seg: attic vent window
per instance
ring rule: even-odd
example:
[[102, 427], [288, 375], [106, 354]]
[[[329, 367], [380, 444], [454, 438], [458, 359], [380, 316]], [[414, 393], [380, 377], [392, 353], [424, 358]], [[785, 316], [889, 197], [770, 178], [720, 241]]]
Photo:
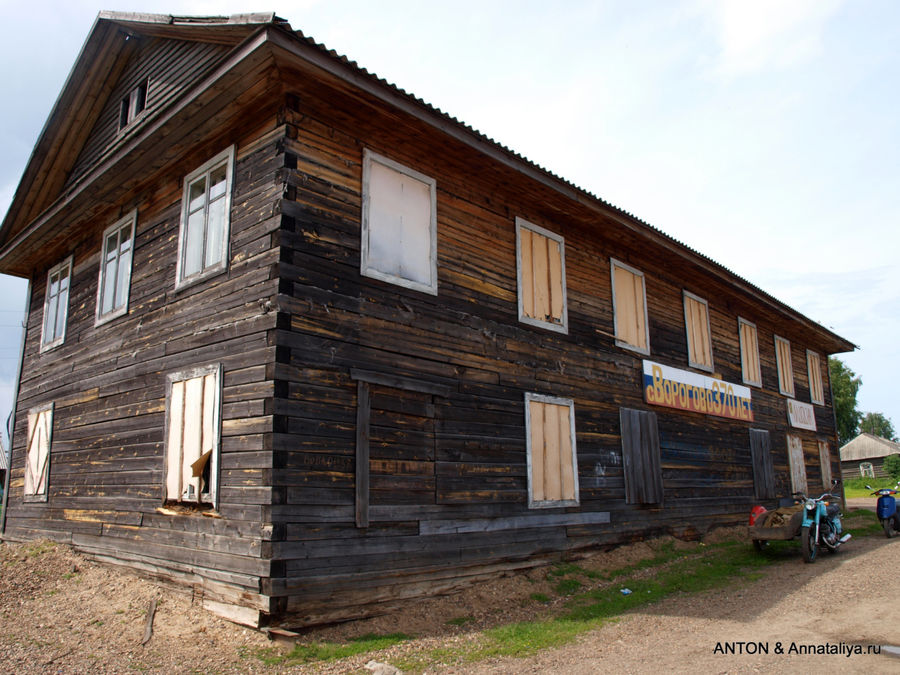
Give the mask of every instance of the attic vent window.
[[146, 106], [147, 90], [147, 82], [145, 79], [127, 95], [122, 100], [120, 105], [119, 126], [120, 131], [130, 124], [142, 113]]

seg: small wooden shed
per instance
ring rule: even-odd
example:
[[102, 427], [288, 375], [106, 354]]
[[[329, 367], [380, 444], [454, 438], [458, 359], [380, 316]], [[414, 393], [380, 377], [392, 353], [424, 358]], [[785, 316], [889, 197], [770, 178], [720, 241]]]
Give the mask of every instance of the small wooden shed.
[[531, 162], [294, 30], [277, 16], [185, 17], [101, 12], [46, 123], [0, 230], [0, 271], [30, 279], [27, 324], [16, 407], [5, 538], [51, 537], [94, 556], [188, 587], [212, 610], [246, 623], [310, 624], [383, 612], [404, 598], [447, 592], [478, 579], [660, 533], [694, 537], [715, 526], [745, 522], [750, 506], [799, 490], [817, 491], [839, 468], [826, 356], [854, 349], [852, 344], [670, 236]]
[[889, 477], [883, 468], [884, 460], [890, 455], [900, 455], [900, 443], [895, 442], [869, 433], [862, 433], [840, 448], [841, 471], [845, 479], [854, 478], [869, 475], [879, 478]]

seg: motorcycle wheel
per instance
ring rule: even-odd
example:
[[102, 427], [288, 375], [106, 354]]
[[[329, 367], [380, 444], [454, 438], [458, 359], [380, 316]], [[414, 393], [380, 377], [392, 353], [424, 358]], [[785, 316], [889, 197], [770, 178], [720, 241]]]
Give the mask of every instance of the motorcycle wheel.
[[753, 546], [757, 552], [764, 552], [767, 548], [769, 543], [768, 540], [763, 540], [753, 539]]
[[887, 538], [891, 538], [895, 536], [896, 532], [894, 528], [894, 518], [887, 518], [882, 521], [884, 531]]
[[801, 539], [804, 562], [809, 563], [813, 563], [815, 560], [817, 552], [817, 543], [810, 526], [804, 526], [801, 530]]

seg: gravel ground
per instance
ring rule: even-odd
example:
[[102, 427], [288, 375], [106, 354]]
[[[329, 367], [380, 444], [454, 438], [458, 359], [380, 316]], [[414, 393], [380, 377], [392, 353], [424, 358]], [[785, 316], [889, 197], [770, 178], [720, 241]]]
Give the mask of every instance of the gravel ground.
[[[128, 572], [90, 562], [64, 546], [45, 542], [0, 544], [0, 673], [368, 673], [363, 667], [370, 658], [389, 663], [414, 651], [467, 643], [478, 630], [505, 622], [538, 618], [557, 609], [563, 598], [544, 604], [528, 600], [537, 592], [554, 597], [546, 568], [502, 578], [450, 597], [413, 602], [396, 614], [314, 630], [304, 634], [302, 641], [338, 641], [369, 633], [402, 632], [419, 637], [379, 653], [290, 669], [266, 665], [257, 655], [261, 650], [284, 651], [261, 634], [214, 617], [193, 603], [190, 595], [163, 589]], [[822, 667], [844, 672], [900, 672], [900, 658], [891, 655], [846, 654], [857, 646], [900, 645], [900, 609], [897, 604], [896, 571], [900, 565], [900, 540], [873, 536], [854, 539], [833, 556], [822, 554], [814, 565], [804, 565], [798, 551], [767, 569], [766, 579], [699, 594], [672, 597], [584, 635], [564, 648], [545, 650], [527, 659], [499, 658], [468, 665], [429, 669], [429, 673], [639, 673], [684, 672], [717, 673], [800, 672]], [[703, 545], [664, 538], [595, 555], [577, 563], [584, 569], [614, 569], [649, 556], [666, 543], [689, 551]], [[790, 653], [791, 644], [842, 650], [839, 654], [823, 655]], [[157, 607], [151, 639], [143, 645], [148, 607], [155, 598]], [[747, 653], [749, 643], [768, 647], [769, 653]], [[467, 620], [462, 627], [447, 622], [462, 616]], [[733, 535], [733, 531], [713, 533], [715, 539]], [[739, 653], [717, 653], [717, 646]]]

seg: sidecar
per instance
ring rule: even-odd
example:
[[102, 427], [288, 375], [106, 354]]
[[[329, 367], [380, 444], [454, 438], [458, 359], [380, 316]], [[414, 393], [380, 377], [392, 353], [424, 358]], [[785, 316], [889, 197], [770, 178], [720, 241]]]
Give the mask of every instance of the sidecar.
[[793, 504], [789, 506], [783, 506], [771, 511], [765, 511], [757, 517], [753, 525], [748, 527], [748, 538], [752, 540], [755, 548], [760, 551], [767, 545], [768, 541], [777, 540], [789, 540], [800, 535], [803, 519], [803, 509], [802, 504]]

